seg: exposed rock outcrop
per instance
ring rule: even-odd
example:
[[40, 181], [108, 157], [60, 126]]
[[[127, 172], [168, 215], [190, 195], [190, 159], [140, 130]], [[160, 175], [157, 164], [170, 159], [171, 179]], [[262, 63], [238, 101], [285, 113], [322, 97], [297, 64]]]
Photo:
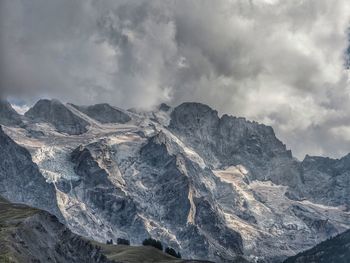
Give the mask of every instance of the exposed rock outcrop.
[[104, 103], [102, 104], [98, 104], [90, 106], [80, 106], [74, 105], [72, 106], [92, 118], [100, 122], [101, 123], [119, 123], [123, 124], [128, 122], [131, 120], [130, 116], [122, 111], [115, 108], [109, 105], [109, 104]]
[[23, 124], [23, 123], [21, 115], [16, 112], [8, 101], [2, 100], [0, 98], [0, 124], [8, 126], [15, 126]]
[[40, 171], [38, 167], [32, 160], [30, 153], [24, 148], [15, 143], [11, 138], [6, 135], [1, 127], [0, 128], [0, 194], [12, 202], [23, 203], [42, 209], [46, 210], [56, 215], [62, 220], [62, 217], [59, 209], [57, 203], [55, 187], [52, 183], [48, 183]]
[[65, 133], [72, 135], [77, 135], [85, 133], [89, 124], [89, 123], [84, 120], [73, 113], [63, 104], [57, 100], [48, 100], [44, 99], [38, 101], [34, 106], [25, 113], [25, 116], [35, 122], [46, 122], [52, 124], [58, 132]]
[[[338, 160], [308, 157], [302, 162], [297, 161], [275, 135], [271, 127], [225, 115], [220, 118], [216, 112], [206, 105], [195, 103], [185, 103], [173, 109], [165, 107], [151, 112], [134, 111], [128, 125], [111, 125], [96, 121], [67, 104], [66, 109], [88, 122], [89, 130], [80, 136], [72, 136], [68, 134], [53, 132], [49, 125], [38, 125], [30, 123], [26, 130], [14, 128], [5, 129], [18, 143], [29, 149], [43, 176], [55, 185], [56, 199], [67, 226], [78, 234], [103, 242], [108, 239], [127, 238], [135, 245], [141, 243], [144, 238], [151, 236], [162, 241], [165, 246], [173, 247], [187, 258], [212, 260], [216, 262], [229, 262], [234, 258], [247, 258], [252, 261], [279, 262], [299, 251], [304, 250], [350, 226], [350, 216], [348, 208], [349, 170], [348, 156]], [[17, 157], [4, 153], [4, 168], [6, 163], [11, 167], [18, 161]], [[46, 189], [39, 188], [36, 193], [38, 202]], [[28, 131], [29, 127], [42, 134], [33, 137]], [[20, 180], [18, 175], [16, 179], [6, 180], [15, 183]], [[32, 189], [23, 187], [24, 194]]]
[[307, 156], [303, 162], [297, 161], [283, 143], [277, 139], [271, 127], [248, 121], [243, 118], [239, 118], [223, 115], [220, 119], [216, 111], [205, 105], [198, 103], [184, 103], [172, 110], [169, 128], [182, 140], [198, 152], [208, 164], [215, 168], [219, 168], [241, 164], [249, 169], [249, 180], [271, 181], [275, 184], [289, 186], [288, 196], [297, 199], [307, 198], [323, 204], [334, 205], [350, 204], [349, 198], [350, 194], [350, 156], [337, 160], [327, 158]]
[[348, 263], [350, 260], [350, 230], [347, 231], [325, 241], [306, 251], [300, 253], [295, 256], [291, 257], [284, 261], [284, 263]]

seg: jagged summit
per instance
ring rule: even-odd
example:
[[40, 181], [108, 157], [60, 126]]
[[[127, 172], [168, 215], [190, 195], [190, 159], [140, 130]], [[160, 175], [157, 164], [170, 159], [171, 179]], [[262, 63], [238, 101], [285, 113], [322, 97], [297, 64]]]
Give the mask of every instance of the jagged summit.
[[71, 135], [78, 135], [86, 132], [87, 130], [88, 122], [77, 116], [58, 100], [54, 100], [41, 99], [31, 108], [24, 115], [35, 122], [46, 122], [51, 124], [55, 127], [58, 132], [62, 132]]
[[22, 119], [21, 115], [16, 112], [8, 101], [0, 99], [0, 124], [8, 126], [22, 125]]
[[34, 163], [28, 150], [15, 143], [3, 130], [0, 125], [0, 149], [1, 147], [0, 156], [0, 192], [3, 197], [18, 203], [24, 203], [55, 213], [62, 220], [56, 201], [56, 195], [53, 184], [47, 183], [45, 178], [41, 173], [38, 166]]
[[[277, 139], [272, 128], [268, 126], [254, 122], [247, 121], [246, 119], [229, 116], [225, 114], [220, 119], [217, 111], [212, 109], [208, 106], [200, 103], [183, 103], [174, 109], [172, 113], [169, 128], [194, 148], [203, 154], [207, 162], [216, 167], [243, 164], [250, 168], [254, 178], [262, 178], [266, 172], [267, 166], [274, 158], [285, 158], [293, 161], [291, 153], [282, 142]], [[260, 171], [254, 171], [256, 166]]]
[[302, 162], [297, 161], [283, 143], [276, 137], [272, 127], [249, 121], [245, 119], [224, 115], [219, 119], [217, 112], [206, 105], [198, 103], [183, 103], [173, 110], [169, 127], [175, 134], [199, 153], [208, 164], [218, 168], [241, 164], [249, 170], [249, 176], [251, 180], [271, 181], [276, 184], [284, 185], [289, 187], [289, 192], [300, 199], [307, 198], [328, 205], [335, 205], [350, 204], [350, 187], [345, 188], [340, 185], [347, 185], [350, 163], [348, 155], [338, 160], [324, 157], [312, 157], [307, 155]]
[[119, 123], [123, 124], [128, 122], [131, 120], [130, 116], [122, 111], [117, 109], [106, 103], [100, 103], [102, 104], [97, 104], [89, 106], [83, 106], [71, 105], [74, 107], [85, 114], [101, 123]]
[[284, 261], [284, 263], [348, 263], [350, 260], [350, 229], [332, 238], [327, 240], [308, 250], [300, 253]]
[[165, 103], [161, 103], [159, 107], [158, 107], [160, 111], [168, 112], [171, 108], [171, 106], [170, 106]]
[[[158, 106], [152, 111], [123, 112], [133, 118], [127, 125], [103, 125], [71, 105], [64, 105], [60, 102], [43, 100], [26, 114], [33, 117], [25, 120], [28, 125], [22, 129], [7, 127], [3, 128], [15, 141], [30, 152], [40, 171], [31, 168], [28, 158], [18, 151], [10, 151], [7, 147], [8, 140], [0, 139], [2, 167], [7, 173], [0, 176], [7, 198], [14, 200], [18, 197], [41, 203], [37, 205], [62, 215], [68, 227], [80, 234], [98, 241], [103, 241], [120, 237], [129, 239], [131, 243], [140, 244], [144, 238], [151, 236], [180, 251], [183, 256], [196, 259], [210, 259], [216, 262], [231, 262], [235, 256], [245, 257], [255, 262], [281, 262], [286, 258], [350, 227], [349, 201], [349, 177], [350, 165], [349, 156], [336, 160], [319, 157], [307, 157], [302, 163], [295, 159], [283, 143], [277, 139], [271, 127], [244, 119], [225, 115], [220, 117], [215, 110], [201, 103], [185, 103], [165, 111]], [[67, 124], [61, 113], [80, 118], [90, 124], [89, 131], [79, 136], [53, 132], [48, 125], [35, 124], [41, 121], [59, 124]], [[31, 136], [27, 131], [31, 129], [42, 132], [42, 136]], [[51, 198], [42, 198], [43, 194], [54, 190]], [[102, 105], [102, 116], [106, 106], [110, 110], [110, 105]], [[24, 168], [15, 164], [28, 162]], [[34, 175], [26, 176], [28, 171], [32, 171]], [[31, 191], [33, 185], [39, 192]]]

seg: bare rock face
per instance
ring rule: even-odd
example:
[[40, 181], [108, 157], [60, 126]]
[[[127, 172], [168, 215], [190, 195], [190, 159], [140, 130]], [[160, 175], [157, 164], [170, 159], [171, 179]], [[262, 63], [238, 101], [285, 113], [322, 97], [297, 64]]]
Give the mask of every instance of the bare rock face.
[[285, 260], [284, 263], [345, 263], [349, 262], [350, 258], [350, 230], [349, 230], [325, 241], [306, 251], [299, 253], [296, 255]]
[[92, 118], [100, 122], [101, 123], [119, 123], [123, 124], [128, 122], [132, 119], [127, 114], [109, 105], [109, 104], [104, 103], [102, 104], [98, 104], [90, 106], [78, 106], [74, 105], [72, 106]]
[[[209, 182], [216, 182], [219, 186], [220, 183], [210, 171], [205, 171], [196, 163], [187, 158], [181, 151], [178, 146], [165, 134], [161, 132], [148, 140], [146, 144], [140, 149], [140, 165], [138, 168], [143, 175], [141, 181], [146, 187], [153, 190], [155, 194], [150, 200], [154, 207], [160, 207], [159, 211], [155, 210], [149, 216], [152, 218], [161, 218], [161, 222], [169, 226], [169, 230], [175, 235], [178, 242], [179, 250], [181, 246], [184, 254], [194, 258], [205, 258], [225, 262], [243, 253], [243, 249], [242, 238], [240, 234], [232, 229], [227, 228], [219, 208], [214, 200], [214, 195], [209, 188]], [[219, 248], [219, 247], [226, 247], [225, 251]]]
[[172, 113], [169, 128], [183, 140], [196, 150], [204, 157], [206, 162], [216, 168], [241, 164], [249, 168], [251, 179], [264, 180], [271, 180], [275, 183], [289, 185], [297, 185], [300, 181], [299, 175], [297, 171], [298, 167], [298, 163], [292, 157], [291, 151], [287, 150], [285, 145], [275, 137], [274, 131], [271, 127], [248, 121], [243, 118], [239, 118], [223, 115], [220, 119], [216, 111], [205, 105], [198, 103], [184, 103], [174, 109]]
[[[217, 262], [233, 262], [246, 258], [255, 262], [280, 262], [297, 252], [307, 249], [350, 226], [350, 215], [348, 211], [350, 156], [337, 160], [309, 156], [302, 162], [297, 161], [275, 135], [271, 127], [225, 115], [220, 118], [216, 111], [205, 105], [197, 103], [186, 103], [174, 108], [163, 107], [153, 112], [134, 112], [128, 125], [114, 125], [98, 123], [70, 106], [66, 108], [90, 124], [89, 131], [80, 136], [52, 133], [49, 125], [35, 125], [36, 131], [43, 133], [39, 136], [31, 136], [22, 129], [6, 128], [11, 136], [30, 151], [42, 174], [49, 181], [54, 182], [56, 193], [55, 199], [68, 227], [75, 232], [101, 242], [111, 239], [126, 238], [134, 245], [138, 245], [149, 236], [162, 241], [163, 245], [172, 247], [186, 258], [210, 260]], [[19, 190], [8, 184], [18, 184], [23, 169], [12, 168], [19, 162], [26, 163], [18, 158], [19, 154], [2, 152], [3, 171], [11, 170], [14, 178], [2, 177], [12, 193]], [[41, 181], [34, 176], [32, 181], [26, 181], [21, 191], [38, 203], [48, 188], [43, 189]], [[35, 181], [39, 181], [37, 191], [30, 195], [30, 185]], [[53, 207], [45, 199], [41, 205], [45, 207]], [[51, 114], [64, 123], [60, 115]]]
[[293, 158], [291, 151], [287, 150], [285, 145], [277, 139], [271, 127], [248, 121], [243, 118], [238, 118], [224, 115], [219, 119], [217, 112], [205, 105], [196, 103], [184, 103], [174, 109], [172, 113], [169, 128], [186, 143], [196, 150], [205, 160], [210, 165], [217, 168], [233, 165], [242, 164], [249, 169], [249, 180], [271, 181], [276, 184], [289, 186], [289, 197], [297, 199], [307, 198], [321, 203], [335, 205], [349, 204], [350, 188], [349, 174], [350, 164], [350, 157], [345, 157], [339, 160], [319, 157], [306, 157], [304, 161], [300, 162]]
[[95, 143], [84, 147], [79, 147], [72, 152], [71, 159], [74, 164], [75, 173], [80, 177], [78, 181], [77, 180], [69, 191], [76, 193], [77, 197], [83, 203], [88, 204], [93, 208], [95, 213], [97, 213], [114, 227], [122, 230], [126, 233], [134, 233], [134, 236], [122, 236], [134, 243], [141, 243], [143, 239], [147, 238], [148, 234], [142, 221], [137, 213], [137, 208], [134, 202], [117, 184], [113, 183], [113, 178], [110, 177], [107, 170], [103, 169], [98, 162], [97, 156], [101, 157], [104, 153], [107, 153], [108, 149], [102, 144]]
[[328, 205], [342, 205], [346, 204], [350, 208], [350, 154], [340, 159], [334, 159], [322, 157], [316, 157], [306, 156], [301, 165], [302, 168], [303, 182], [308, 193], [308, 197]]
[[87, 130], [88, 122], [77, 116], [73, 113], [64, 105], [60, 102], [56, 100], [39, 100], [34, 106], [25, 113], [25, 116], [33, 121], [38, 122], [46, 122], [52, 124], [58, 132], [65, 133], [72, 135], [77, 135], [85, 133]]
[[56, 215], [61, 219], [63, 218], [57, 205], [56, 192], [53, 184], [47, 183], [45, 178], [40, 172], [38, 167], [32, 160], [30, 153], [24, 148], [18, 145], [10, 138], [5, 134], [1, 127], [0, 128], [0, 192], [2, 196], [13, 202], [29, 204], [34, 207], [40, 208], [50, 212]]
[[8, 126], [15, 126], [20, 125], [23, 123], [22, 120], [21, 115], [19, 114], [14, 110], [9, 102], [0, 99], [0, 124]]

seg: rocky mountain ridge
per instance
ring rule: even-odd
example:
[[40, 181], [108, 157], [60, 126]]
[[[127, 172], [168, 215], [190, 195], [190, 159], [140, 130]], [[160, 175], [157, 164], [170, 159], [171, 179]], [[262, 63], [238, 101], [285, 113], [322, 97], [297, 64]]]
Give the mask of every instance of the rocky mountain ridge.
[[[87, 123], [85, 132], [70, 135], [65, 131], [61, 131], [53, 124], [62, 120], [55, 112], [43, 119], [24, 118], [25, 127], [5, 126], [3, 131], [18, 144], [29, 151], [47, 185], [53, 184], [55, 196], [44, 199], [53, 201], [59, 209], [54, 214], [61, 214], [63, 222], [74, 232], [99, 241], [121, 237], [130, 239], [132, 243], [138, 244], [149, 235], [180, 251], [187, 258], [208, 259], [218, 262], [227, 262], [242, 255], [251, 261], [270, 262], [280, 262], [285, 258], [313, 246], [325, 239], [350, 227], [349, 196], [350, 185], [347, 156], [340, 160], [331, 160], [326, 166], [322, 158], [308, 157], [302, 162], [297, 161], [283, 143], [277, 139], [271, 127], [225, 115], [219, 118], [217, 112], [205, 105], [196, 103], [185, 103], [173, 109], [164, 105], [152, 112], [122, 111], [131, 119], [124, 123], [100, 123], [97, 114], [104, 114], [98, 110], [89, 116], [77, 108], [59, 103], [71, 114]], [[6, 174], [7, 163], [3, 163], [3, 182], [13, 184], [21, 178], [11, 173], [11, 181]], [[25, 202], [36, 198], [30, 196], [27, 189], [15, 189], [29, 200], [19, 200]], [[54, 210], [54, 203], [50, 207], [37, 202], [36, 207]], [[35, 184], [35, 178], [27, 184]], [[321, 184], [315, 186], [318, 177]]]
[[350, 229], [317, 245], [311, 249], [306, 251], [301, 252], [296, 255], [285, 260], [284, 263], [348, 263], [350, 260]]

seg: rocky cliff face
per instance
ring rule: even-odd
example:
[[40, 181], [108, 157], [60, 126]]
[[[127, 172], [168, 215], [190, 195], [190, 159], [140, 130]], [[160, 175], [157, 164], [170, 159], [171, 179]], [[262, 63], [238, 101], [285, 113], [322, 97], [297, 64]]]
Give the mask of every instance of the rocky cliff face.
[[47, 182], [45, 178], [41, 173], [37, 165], [32, 160], [30, 153], [24, 148], [18, 145], [10, 138], [6, 135], [0, 125], [0, 194], [6, 198], [15, 202], [28, 204], [32, 206], [46, 210], [57, 215], [61, 219], [63, 219], [57, 204], [56, 191], [53, 184]]
[[308, 193], [307, 196], [313, 200], [317, 200], [322, 203], [337, 205], [345, 205], [350, 208], [350, 154], [338, 160], [321, 157], [314, 157], [308, 156], [301, 162], [303, 183], [306, 187]]
[[71, 135], [78, 135], [86, 132], [87, 130], [88, 122], [77, 116], [73, 113], [64, 105], [60, 102], [56, 100], [39, 100], [34, 106], [25, 113], [25, 116], [36, 122], [44, 122], [52, 124], [58, 132], [62, 132]]
[[175, 108], [171, 115], [171, 119], [169, 127], [178, 137], [197, 151], [205, 160], [209, 164], [215, 168], [218, 168], [241, 164], [249, 170], [249, 180], [271, 181], [275, 184], [289, 186], [289, 196], [299, 199], [306, 198], [324, 204], [338, 205], [345, 204], [349, 205], [349, 195], [350, 191], [349, 182], [349, 157], [345, 157], [340, 160], [334, 160], [327, 158], [307, 156], [305, 160], [301, 163], [292, 157], [291, 151], [287, 150], [285, 145], [277, 139], [272, 128], [255, 122], [248, 121], [243, 118], [238, 118], [225, 115], [219, 119], [217, 112], [205, 105], [194, 103], [185, 103]]
[[0, 99], [0, 124], [10, 126], [14, 126], [23, 124], [22, 119], [20, 114], [19, 114], [14, 110], [9, 102]]
[[319, 244], [311, 249], [298, 254], [284, 261], [284, 263], [348, 263], [350, 260], [350, 230], [347, 231], [325, 241]]
[[108, 104], [104, 103], [102, 104], [98, 104], [90, 106], [78, 106], [74, 105], [72, 106], [92, 118], [102, 123], [122, 123], [122, 124], [126, 123], [132, 119], [126, 114], [126, 113], [111, 106]]
[[[300, 179], [298, 175], [293, 173], [293, 168], [297, 168], [297, 162], [293, 159], [290, 151], [286, 149], [286, 146], [276, 138], [273, 130], [271, 127], [248, 121], [243, 118], [238, 118], [226, 115], [219, 118], [216, 111], [205, 105], [198, 103], [184, 103], [174, 109], [172, 113], [169, 128], [187, 144], [188, 144], [202, 155], [206, 162], [215, 168], [219, 168], [241, 164], [250, 169], [250, 179], [265, 180], [269, 179], [278, 184], [282, 184], [295, 185], [299, 183]], [[279, 165], [283, 163], [283, 168]]]
[[[66, 109], [89, 124], [89, 130], [79, 136], [72, 136], [63, 133], [59, 134], [43, 126], [35, 126], [36, 132], [42, 132], [41, 136], [30, 136], [27, 128], [5, 127], [8, 134], [19, 144], [28, 149], [48, 185], [53, 184], [58, 208], [66, 224], [72, 231], [99, 241], [121, 237], [131, 240], [132, 244], [140, 244], [145, 237], [151, 236], [180, 251], [185, 258], [208, 259], [218, 262], [229, 262], [236, 257], [244, 257], [252, 261], [280, 262], [284, 259], [350, 227], [350, 213], [347, 207], [349, 194], [348, 157], [338, 160], [308, 157], [302, 162], [295, 160], [284, 144], [277, 139], [271, 127], [229, 116], [218, 117], [217, 112], [205, 105], [196, 103], [185, 103], [173, 109], [164, 106], [153, 112], [144, 113], [135, 111], [129, 115], [131, 119], [126, 123], [110, 123], [96, 122], [84, 113], [68, 105]], [[17, 161], [15, 153], [3, 157], [11, 168]], [[4, 177], [4, 182], [9, 185], [19, 180], [13, 172], [15, 180]], [[39, 187], [35, 195], [39, 203], [42, 194], [45, 190]], [[33, 177], [25, 185], [35, 185], [37, 178]], [[28, 119], [28, 127], [32, 127], [35, 122]], [[24, 188], [23, 193], [31, 190]]]

